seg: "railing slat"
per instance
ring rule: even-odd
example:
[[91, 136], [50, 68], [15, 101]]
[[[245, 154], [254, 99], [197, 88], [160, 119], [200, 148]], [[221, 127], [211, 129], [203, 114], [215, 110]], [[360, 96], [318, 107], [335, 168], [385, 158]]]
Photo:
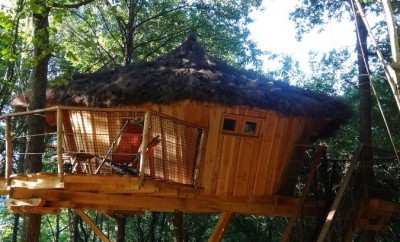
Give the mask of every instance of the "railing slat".
[[151, 116], [151, 112], [149, 111], [145, 113], [144, 120], [143, 134], [142, 139], [140, 159], [139, 170], [140, 181], [139, 182], [139, 188], [142, 184], [144, 179], [145, 173], [145, 165], [148, 160], [147, 154], [146, 150], [148, 145], [148, 141], [150, 128]]
[[63, 121], [63, 111], [60, 107], [59, 109], [58, 107], [56, 116], [57, 128], [57, 147], [56, 147], [58, 167], [58, 175], [60, 178], [62, 182], [63, 179], [64, 172], [63, 169], [63, 160], [62, 156], [63, 150], [63, 127], [62, 129]]
[[10, 185], [10, 177], [12, 172], [13, 148], [12, 143], [11, 124], [11, 119], [7, 117], [6, 122], [5, 133], [6, 145], [5, 150], [6, 148], [6, 159], [5, 174], [5, 178], [8, 185]]

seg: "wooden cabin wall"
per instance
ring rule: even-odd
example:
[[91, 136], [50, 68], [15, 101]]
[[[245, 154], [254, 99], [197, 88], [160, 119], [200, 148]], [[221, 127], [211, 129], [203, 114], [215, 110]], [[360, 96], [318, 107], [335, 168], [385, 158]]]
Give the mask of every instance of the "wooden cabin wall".
[[[306, 135], [305, 128], [311, 120], [301, 117], [289, 117], [277, 113], [256, 108], [240, 107], [231, 107], [215, 104], [208, 104], [190, 101], [184, 101], [170, 105], [145, 105], [144, 107], [202, 126], [208, 129], [202, 161], [200, 165], [199, 185], [204, 188], [204, 193], [214, 196], [229, 197], [259, 198], [276, 193], [285, 166], [290, 158], [295, 144], [301, 141]], [[221, 128], [224, 115], [231, 115], [245, 119], [256, 119], [261, 121], [258, 135], [256, 137], [223, 133]]]
[[[302, 141], [307, 136], [305, 130], [310, 128], [312, 120], [301, 117], [289, 117], [276, 112], [242, 106], [231, 107], [222, 105], [189, 101], [183, 101], [168, 105], [147, 104], [143, 105], [125, 107], [130, 111], [141, 111], [148, 109], [165, 114], [184, 121], [198, 125], [207, 129], [205, 146], [200, 165], [200, 172], [197, 184], [203, 188], [203, 192], [207, 195], [223, 197], [252, 198], [260, 198], [270, 195], [275, 194], [281, 181], [282, 174], [291, 156], [295, 144]], [[240, 120], [257, 120], [259, 126], [258, 134], [254, 136], [239, 135], [222, 132], [222, 124], [224, 115], [232, 115]], [[73, 145], [97, 152], [104, 152], [105, 148], [109, 146], [112, 140], [106, 139], [90, 147], [86, 147], [79, 139], [85, 140], [85, 136], [76, 138]], [[72, 131], [80, 133], [97, 131], [81, 130], [79, 123], [83, 120], [91, 121], [83, 113], [69, 118], [77, 120]], [[98, 132], [114, 134], [116, 130], [101, 130], [105, 123], [110, 122], [110, 117], [100, 117], [104, 124], [92, 124]], [[176, 175], [170, 174], [171, 178]], [[161, 150], [157, 153], [165, 152]]]

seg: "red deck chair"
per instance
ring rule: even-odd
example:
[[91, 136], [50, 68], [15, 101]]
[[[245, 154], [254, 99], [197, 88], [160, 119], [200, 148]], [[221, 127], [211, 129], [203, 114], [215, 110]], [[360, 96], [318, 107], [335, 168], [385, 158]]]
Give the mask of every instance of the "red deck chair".
[[[128, 123], [124, 129], [122, 133], [119, 141], [115, 149], [111, 158], [114, 162], [125, 163], [132, 162], [136, 161], [137, 156], [142, 140], [143, 125], [138, 124]], [[133, 164], [136, 165], [138, 164]]]
[[[121, 163], [134, 168], [138, 170], [139, 162], [139, 150], [142, 140], [143, 125], [138, 124], [128, 123], [125, 127], [121, 134], [120, 139], [112, 155], [111, 160], [116, 163]], [[147, 146], [145, 151], [149, 157], [149, 161], [150, 175], [154, 176], [155, 172], [154, 161], [154, 149], [157, 144], [160, 143], [160, 138], [157, 136], [151, 140]]]

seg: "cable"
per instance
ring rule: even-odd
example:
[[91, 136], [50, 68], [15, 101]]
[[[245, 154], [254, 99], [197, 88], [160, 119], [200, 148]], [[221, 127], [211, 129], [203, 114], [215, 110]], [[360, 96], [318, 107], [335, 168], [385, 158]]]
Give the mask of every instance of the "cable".
[[361, 18], [367, 30], [367, 32], [375, 48], [378, 58], [381, 62], [383, 65], [384, 70], [386, 77], [387, 75], [387, 80], [394, 96], [397, 106], [400, 112], [400, 95], [399, 91], [398, 80], [394, 80], [392, 75], [390, 73], [396, 72], [393, 68], [393, 67], [386, 63], [386, 62], [383, 55], [381, 50], [379, 48], [378, 44], [370, 26], [366, 18], [365, 14], [359, 1], [360, 0], [351, 0], [352, 9], [356, 18], [356, 5]]
[[[361, 52], [364, 64], [365, 64], [368, 76], [369, 83], [371, 84], [371, 88], [373, 92], [375, 98], [377, 102], [378, 107], [383, 120], [390, 140], [396, 157], [398, 162], [400, 163], [400, 159], [397, 150], [390, 128], [385, 115], [380, 101], [374, 85], [371, 78], [371, 74], [369, 70], [367, 61], [366, 56], [362, 47], [361, 38], [360, 40], [359, 26], [357, 21], [357, 17], [356, 8], [354, 2], [354, 0], [349, 1], [351, 2], [353, 12], [355, 20], [356, 31], [358, 44], [360, 47]], [[369, 32], [369, 30], [366, 31]]]

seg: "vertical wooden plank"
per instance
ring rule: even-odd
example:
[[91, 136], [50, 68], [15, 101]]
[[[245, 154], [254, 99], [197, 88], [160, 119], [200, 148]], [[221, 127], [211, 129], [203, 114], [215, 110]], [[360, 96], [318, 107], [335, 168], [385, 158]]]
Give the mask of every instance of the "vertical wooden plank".
[[147, 154], [147, 149], [149, 134], [151, 118], [151, 112], [149, 111], [148, 110], [145, 114], [144, 119], [144, 123], [142, 140], [141, 149], [141, 154], [140, 158], [139, 171], [140, 178], [139, 182], [139, 186], [140, 188], [142, 184], [144, 179], [145, 173], [145, 163], [146, 163], [148, 159]]
[[219, 219], [216, 225], [212, 234], [208, 240], [208, 242], [217, 242], [221, 241], [221, 240], [229, 222], [232, 216], [232, 212], [223, 212], [225, 213], [221, 214]]
[[6, 122], [5, 133], [6, 145], [5, 150], [6, 148], [6, 159], [5, 174], [5, 178], [8, 186], [11, 183], [10, 176], [12, 172], [12, 166], [13, 148], [12, 143], [11, 124], [11, 119], [7, 117]]
[[63, 131], [62, 127], [63, 123], [63, 111], [60, 107], [59, 109], [58, 107], [56, 116], [57, 128], [57, 147], [56, 147], [58, 167], [58, 175], [61, 181], [63, 180], [64, 171], [63, 170], [63, 161], [62, 157], [63, 141]]
[[273, 151], [270, 157], [270, 164], [268, 168], [268, 184], [266, 188], [266, 194], [271, 195], [272, 195], [275, 183], [277, 176], [277, 172], [276, 170], [281, 160], [281, 155], [287, 148], [286, 144], [287, 140], [287, 130], [289, 122], [289, 118], [285, 117], [281, 117], [279, 123], [279, 125], [278, 129], [274, 138]]
[[248, 185], [250, 177], [251, 169], [254, 167], [257, 160], [256, 158], [259, 151], [260, 143], [260, 139], [256, 137], [241, 137], [239, 152], [237, 162], [236, 160], [237, 165], [235, 177], [233, 182], [234, 186], [233, 195], [239, 197], [247, 197], [252, 191], [248, 189]]
[[254, 185], [253, 190], [253, 196], [263, 196], [265, 193], [266, 181], [270, 178], [267, 176], [269, 165], [272, 161], [271, 160], [271, 155], [274, 148], [274, 138], [276, 134], [279, 124], [279, 117], [273, 112], [268, 112], [264, 126], [262, 131], [264, 134], [262, 138], [262, 142], [261, 144], [262, 148], [258, 157], [259, 161], [258, 160], [259, 165], [256, 172], [256, 176]]
[[233, 188], [235, 179], [235, 174], [238, 158], [239, 149], [240, 145], [240, 137], [235, 136], [231, 135], [223, 134], [222, 135], [221, 141], [219, 145], [219, 149], [221, 153], [220, 159], [216, 161], [220, 163], [220, 168], [218, 174], [216, 195], [218, 196], [222, 195], [223, 196], [227, 196], [232, 195]]
[[220, 156], [220, 152], [218, 152], [219, 144], [219, 140], [221, 136], [220, 132], [221, 118], [222, 113], [220, 108], [215, 106], [215, 107], [210, 108], [209, 113], [209, 132], [206, 149], [206, 155], [205, 161], [202, 167], [202, 184], [207, 194], [212, 194], [213, 190], [215, 191], [215, 182], [214, 184], [216, 174], [218, 169], [218, 161]]

